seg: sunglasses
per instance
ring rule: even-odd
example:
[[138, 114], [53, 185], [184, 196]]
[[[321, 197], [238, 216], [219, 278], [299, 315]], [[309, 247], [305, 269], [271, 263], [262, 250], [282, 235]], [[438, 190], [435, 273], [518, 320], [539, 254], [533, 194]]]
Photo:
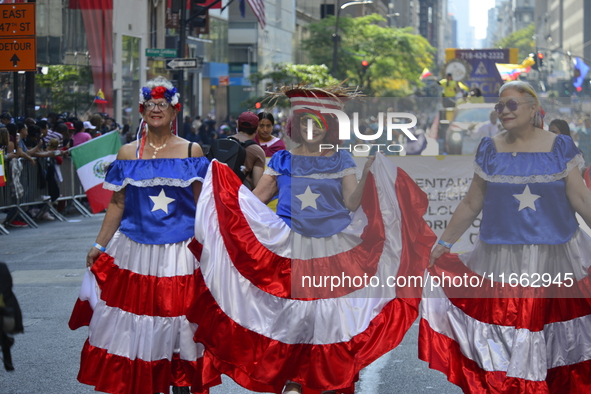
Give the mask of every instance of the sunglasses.
[[494, 108], [497, 113], [501, 114], [505, 108], [506, 106], [509, 111], [516, 111], [521, 104], [526, 104], [525, 102], [521, 103], [520, 103], [513, 99], [508, 99], [505, 103], [501, 102], [497, 103]]

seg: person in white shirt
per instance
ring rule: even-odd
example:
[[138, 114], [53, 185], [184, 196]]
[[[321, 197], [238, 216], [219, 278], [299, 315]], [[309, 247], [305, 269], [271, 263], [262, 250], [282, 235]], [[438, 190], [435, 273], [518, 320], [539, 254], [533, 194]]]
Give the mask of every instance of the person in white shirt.
[[499, 133], [498, 115], [496, 111], [492, 109], [489, 116], [490, 122], [483, 125], [479, 128], [477, 133], [480, 138], [487, 137], [492, 137]]
[[490, 122], [485, 123], [481, 125], [477, 130], [475, 125], [475, 128], [468, 133], [462, 142], [462, 148], [461, 155], [474, 155], [483, 137], [492, 137], [499, 133], [500, 131], [498, 120], [498, 114], [493, 109], [489, 116]]

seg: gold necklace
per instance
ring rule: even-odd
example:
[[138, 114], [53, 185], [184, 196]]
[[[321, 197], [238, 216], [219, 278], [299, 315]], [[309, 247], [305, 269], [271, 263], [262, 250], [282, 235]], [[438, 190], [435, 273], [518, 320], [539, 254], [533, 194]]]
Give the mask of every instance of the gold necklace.
[[164, 145], [158, 146], [158, 147], [153, 144], [150, 142], [149, 141], [150, 148], [151, 146], [154, 150], [154, 152], [152, 158], [153, 159], [157, 158], [156, 157], [156, 156], [161, 149], [165, 148], [167, 143], [162, 144]]

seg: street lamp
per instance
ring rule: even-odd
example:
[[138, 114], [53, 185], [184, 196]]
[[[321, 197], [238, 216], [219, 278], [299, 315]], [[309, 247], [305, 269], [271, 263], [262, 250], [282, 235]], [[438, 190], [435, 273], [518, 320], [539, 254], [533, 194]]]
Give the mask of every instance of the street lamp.
[[[348, 7], [354, 5], [371, 4], [374, 0], [361, 0], [359, 1], [354, 1], [348, 2], [344, 4], [337, 8], [336, 12], [335, 31], [332, 36], [333, 44], [333, 56], [332, 73], [333, 77], [337, 78], [337, 73], [338, 51], [338, 44], [341, 38], [338, 32], [338, 25], [340, 13], [340, 10]], [[338, 4], [338, 0], [334, 1]]]

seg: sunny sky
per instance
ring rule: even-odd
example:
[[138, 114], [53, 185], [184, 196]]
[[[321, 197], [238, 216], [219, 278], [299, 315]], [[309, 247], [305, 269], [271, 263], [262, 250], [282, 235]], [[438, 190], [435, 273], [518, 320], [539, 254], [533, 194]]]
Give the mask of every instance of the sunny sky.
[[471, 0], [469, 5], [470, 9], [470, 25], [475, 27], [475, 35], [477, 39], [482, 39], [486, 38], [486, 32], [488, 21], [488, 10], [495, 7], [495, 0]]

